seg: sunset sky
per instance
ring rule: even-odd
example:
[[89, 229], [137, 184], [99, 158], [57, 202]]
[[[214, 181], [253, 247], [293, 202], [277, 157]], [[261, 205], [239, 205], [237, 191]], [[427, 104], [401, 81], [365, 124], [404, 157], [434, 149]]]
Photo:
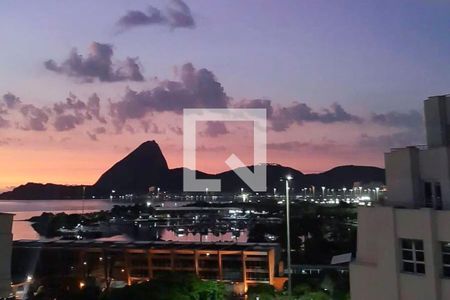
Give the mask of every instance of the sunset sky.
[[[129, 1], [112, 0], [44, 1], [22, 1], [6, 0], [0, 2], [0, 191], [28, 182], [91, 184], [110, 166], [146, 140], [157, 140], [171, 168], [182, 166], [182, 108], [266, 108], [268, 116], [268, 161], [296, 168], [306, 173], [322, 171], [341, 164], [383, 165], [383, 152], [392, 147], [423, 143], [422, 102], [427, 96], [450, 93], [450, 1], [444, 0], [244, 0], [213, 1], [209, 0]], [[234, 152], [246, 163], [252, 162], [252, 123], [199, 123], [197, 167], [207, 173], [227, 170], [224, 160]]]

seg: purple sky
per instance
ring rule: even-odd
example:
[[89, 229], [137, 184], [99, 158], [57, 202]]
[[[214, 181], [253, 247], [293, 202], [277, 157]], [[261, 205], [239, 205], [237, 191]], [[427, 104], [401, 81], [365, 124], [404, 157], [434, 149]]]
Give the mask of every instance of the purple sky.
[[[423, 142], [421, 119], [422, 102], [427, 96], [448, 93], [450, 78], [450, 2], [444, 0], [308, 1], [268, 0], [124, 1], [12, 1], [0, 1], [0, 35], [1, 39], [0, 68], [0, 95], [9, 95], [0, 100], [0, 167], [11, 174], [8, 178], [0, 178], [0, 190], [26, 181], [91, 182], [109, 165], [141, 142], [153, 138], [160, 143], [172, 167], [181, 165], [180, 108], [196, 106], [227, 107], [264, 105], [274, 112], [270, 119], [269, 154], [271, 161], [291, 165], [304, 171], [320, 171], [338, 164], [352, 163], [382, 165], [382, 152], [391, 147]], [[217, 147], [229, 138], [231, 145], [236, 133], [222, 128], [206, 128], [206, 132], [219, 129], [219, 134], [213, 134], [203, 141], [207, 146], [199, 167], [216, 172], [225, 166], [214, 161], [218, 151], [224, 156], [231, 151], [246, 152], [238, 147]], [[78, 100], [86, 106], [74, 108]], [[168, 95], [157, 94], [173, 88]], [[50, 156], [55, 159], [43, 164]]]

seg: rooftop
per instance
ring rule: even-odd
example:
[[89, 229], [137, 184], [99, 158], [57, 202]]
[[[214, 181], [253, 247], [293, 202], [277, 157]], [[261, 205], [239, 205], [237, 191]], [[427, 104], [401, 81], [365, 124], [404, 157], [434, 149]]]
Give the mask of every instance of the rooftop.
[[79, 248], [97, 248], [114, 250], [115, 249], [154, 249], [195, 250], [216, 250], [239, 251], [266, 251], [274, 248], [278, 248], [280, 244], [274, 243], [247, 243], [225, 242], [206, 243], [194, 242], [153, 241], [107, 241], [85, 240], [78, 241], [66, 240], [53, 240], [49, 241], [33, 240], [18, 240], [13, 242], [13, 248], [70, 248], [74, 249]]

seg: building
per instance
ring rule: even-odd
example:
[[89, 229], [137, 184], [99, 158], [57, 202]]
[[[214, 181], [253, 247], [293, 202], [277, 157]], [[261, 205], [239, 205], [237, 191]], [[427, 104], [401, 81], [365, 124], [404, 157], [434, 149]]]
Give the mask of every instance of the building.
[[193, 243], [152, 241], [112, 242], [89, 240], [76, 241], [60, 240], [47, 242], [22, 240], [14, 242], [13, 260], [14, 264], [13, 276], [23, 278], [30, 277], [38, 279], [71, 277], [75, 278], [81, 282], [88, 277], [95, 277], [100, 285], [108, 286], [114, 283], [129, 284], [150, 280], [163, 273], [172, 271], [196, 274], [203, 279], [210, 279], [233, 283], [237, 292], [244, 292], [249, 285], [259, 283], [266, 283], [271, 284], [278, 288], [282, 288], [286, 278], [276, 276], [283, 271], [279, 269], [279, 245], [272, 243], [234, 243], [230, 242], [210, 243]]
[[424, 103], [427, 145], [394, 149], [385, 154], [387, 197], [382, 206], [358, 208], [358, 216], [357, 256], [350, 266], [351, 300], [383, 299], [388, 300], [439, 300], [450, 299], [450, 95], [430, 97]]
[[11, 293], [11, 264], [12, 242], [12, 230], [13, 214], [0, 213], [0, 299], [10, 297]]

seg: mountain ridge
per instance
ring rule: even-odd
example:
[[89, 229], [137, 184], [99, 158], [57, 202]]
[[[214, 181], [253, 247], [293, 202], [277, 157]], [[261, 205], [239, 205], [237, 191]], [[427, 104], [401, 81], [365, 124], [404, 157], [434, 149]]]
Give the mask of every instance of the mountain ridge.
[[[93, 185], [67, 185], [48, 183], [28, 183], [17, 187], [10, 191], [0, 194], [0, 199], [19, 200], [81, 199], [83, 196], [100, 198], [109, 196], [113, 190], [119, 194], [129, 193], [139, 195], [147, 193], [150, 187], [155, 186], [171, 192], [181, 192], [183, 187], [183, 173], [184, 167], [169, 169], [165, 158], [157, 142], [153, 140], [143, 143], [104, 172]], [[339, 188], [344, 187], [351, 188], [354, 182], [359, 181], [366, 183], [373, 182], [384, 182], [384, 169], [371, 166], [360, 166], [350, 165], [338, 166], [324, 172], [319, 173], [305, 174], [298, 170], [278, 164], [267, 163], [267, 191], [271, 192], [274, 188], [283, 189], [280, 179], [288, 174], [293, 177], [293, 183], [296, 188], [301, 188], [313, 186], [326, 186], [330, 188]], [[239, 192], [241, 188], [249, 190], [248, 186], [241, 180], [233, 170], [212, 174], [196, 170], [196, 177], [206, 179], [221, 179], [222, 191], [227, 192]], [[251, 170], [254, 166], [248, 166]]]

